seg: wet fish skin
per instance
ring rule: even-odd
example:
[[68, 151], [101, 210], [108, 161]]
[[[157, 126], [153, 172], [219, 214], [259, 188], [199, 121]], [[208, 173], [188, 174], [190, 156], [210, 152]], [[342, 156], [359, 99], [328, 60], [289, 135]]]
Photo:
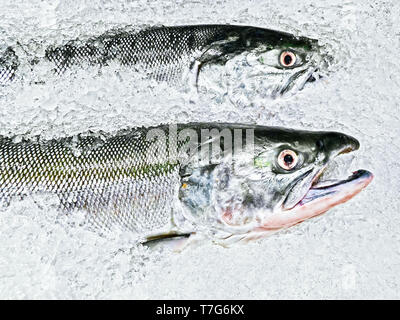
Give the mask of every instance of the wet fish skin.
[[[224, 66], [227, 62], [244, 53], [253, 53], [260, 58], [256, 62], [256, 66], [267, 62], [265, 76], [275, 81], [274, 93], [285, 92], [292, 87], [291, 82], [299, 81], [298, 77], [307, 71], [306, 77], [312, 78], [312, 73], [316, 68], [320, 61], [314, 61], [314, 55], [319, 55], [318, 41], [302, 37], [297, 37], [287, 33], [257, 27], [230, 25], [190, 25], [181, 26], [154, 27], [136, 31], [113, 30], [98, 37], [83, 41], [78, 39], [70, 41], [64, 45], [56, 47], [50, 47], [46, 49], [44, 60], [50, 63], [56, 73], [61, 74], [75, 66], [81, 67], [90, 66], [100, 67], [112, 64], [140, 71], [150, 78], [171, 83], [190, 82], [197, 85], [202, 70], [208, 66]], [[279, 53], [285, 49], [294, 50], [298, 61], [294, 66], [286, 68], [279, 65]], [[7, 77], [8, 71], [0, 66], [0, 77], [10, 81], [13, 77]], [[29, 63], [34, 69], [36, 64], [40, 64], [43, 60], [35, 59]], [[266, 59], [262, 58], [263, 53], [270, 53]], [[15, 74], [17, 66], [15, 65], [13, 70]], [[253, 63], [251, 70], [255, 67]]]
[[[44, 143], [28, 142], [13, 143], [12, 139], [3, 137], [0, 142], [0, 190], [0, 203], [6, 207], [12, 199], [34, 194], [47, 193], [56, 195], [59, 199], [62, 210], [68, 212], [81, 210], [87, 213], [89, 222], [101, 228], [107, 229], [114, 225], [119, 225], [132, 231], [145, 233], [165, 225], [170, 220], [171, 200], [175, 189], [170, 187], [178, 182], [177, 166], [170, 164], [149, 164], [150, 160], [146, 158], [146, 150], [152, 146], [145, 141], [146, 130], [137, 129], [105, 140], [96, 136], [77, 136], [48, 141]], [[149, 210], [153, 214], [147, 219]]]
[[[73, 41], [62, 47], [51, 48], [46, 51], [46, 58], [55, 64], [57, 73], [61, 73], [71, 66], [87, 62], [91, 64], [105, 65], [112, 60], [116, 60], [123, 65], [143, 64], [145, 68], [156, 69], [154, 77], [160, 80], [170, 81], [182, 72], [182, 67], [198, 58], [202, 63], [220, 63], [229, 59], [228, 55], [236, 55], [246, 50], [250, 50], [264, 44], [274, 47], [287, 43], [294, 46], [304, 46], [310, 49], [315, 40], [303, 38], [297, 38], [290, 34], [261, 28], [227, 25], [196, 25], [192, 26], [160, 27], [146, 29], [135, 33], [128, 33], [106, 34], [80, 45], [78, 41]], [[211, 48], [213, 53], [202, 56]], [[166, 71], [161, 66], [168, 66]]]
[[[242, 239], [260, 232], [260, 228], [265, 228], [265, 219], [283, 219], [279, 226], [284, 228], [293, 224], [292, 217], [297, 218], [296, 223], [312, 216], [307, 210], [307, 218], [296, 211], [312, 207], [313, 203], [329, 195], [329, 186], [315, 190], [310, 188], [311, 182], [334, 156], [340, 153], [358, 149], [359, 143], [354, 138], [340, 133], [302, 131], [250, 125], [193, 123], [174, 126], [164, 126], [126, 130], [112, 136], [105, 134], [87, 134], [44, 142], [34, 141], [15, 142], [10, 138], [2, 137], [0, 141], [0, 203], [5, 207], [11, 202], [29, 195], [50, 194], [58, 198], [61, 210], [71, 213], [77, 211], [85, 214], [89, 223], [99, 228], [108, 230], [115, 227], [134, 232], [150, 240], [199, 232], [225, 239], [237, 235]], [[212, 148], [214, 143], [221, 146], [226, 134], [239, 137], [241, 148], [231, 153], [222, 153], [216, 158], [206, 154], [206, 163], [199, 161], [199, 154], [191, 151]], [[277, 157], [283, 148], [296, 150], [302, 161], [292, 171], [285, 171], [277, 165]], [[343, 188], [354, 188], [345, 192], [347, 199], [351, 192], [356, 193], [366, 186], [373, 177], [370, 173], [360, 171], [357, 176], [343, 182]], [[185, 139], [177, 143], [176, 155], [172, 156], [168, 146], [174, 141], [170, 133], [184, 134], [189, 128], [198, 137], [190, 150]], [[335, 183], [332, 193], [338, 197], [337, 203], [343, 202], [340, 183]], [[311, 189], [312, 195], [299, 210], [299, 203]], [[217, 129], [217, 136], [208, 135], [204, 130]], [[293, 208], [285, 208], [294, 198], [297, 203]], [[160, 136], [148, 136], [152, 132], [162, 133]], [[253, 132], [254, 139], [248, 137], [246, 132]], [[248, 146], [253, 146], [253, 152], [249, 151]]]

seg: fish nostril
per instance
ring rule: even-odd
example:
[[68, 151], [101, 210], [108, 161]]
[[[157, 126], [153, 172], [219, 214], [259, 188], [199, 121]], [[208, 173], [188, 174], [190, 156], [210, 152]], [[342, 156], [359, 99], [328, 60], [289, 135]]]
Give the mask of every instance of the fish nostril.
[[319, 150], [323, 150], [324, 146], [324, 144], [323, 140], [319, 139], [321, 140], [317, 140], [316, 143], [316, 145]]

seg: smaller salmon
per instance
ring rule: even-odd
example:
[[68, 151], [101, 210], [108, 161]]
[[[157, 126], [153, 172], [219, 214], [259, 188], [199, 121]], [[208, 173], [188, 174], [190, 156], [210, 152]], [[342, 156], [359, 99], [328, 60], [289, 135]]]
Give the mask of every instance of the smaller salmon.
[[[284, 32], [249, 26], [225, 25], [189, 25], [187, 26], [173, 26], [153, 27], [137, 31], [125, 30], [114, 30], [100, 36], [84, 41], [77, 39], [60, 46], [47, 48], [44, 59], [36, 58], [28, 62], [33, 67], [44, 62], [53, 68], [56, 73], [61, 75], [75, 67], [86, 68], [100, 68], [111, 65], [116, 71], [121, 68], [134, 70], [143, 74], [149, 78], [179, 86], [188, 83], [201, 91], [213, 91], [221, 86], [221, 78], [233, 99], [244, 88], [241, 84], [246, 83], [248, 92], [254, 91], [254, 85], [261, 85], [264, 95], [274, 98], [289, 92], [294, 93], [302, 89], [307, 82], [315, 80], [313, 74], [317, 69], [322, 70], [326, 64], [327, 57], [323, 54], [317, 40], [292, 35]], [[15, 77], [20, 62], [11, 47], [0, 59], [0, 83], [4, 84]]]

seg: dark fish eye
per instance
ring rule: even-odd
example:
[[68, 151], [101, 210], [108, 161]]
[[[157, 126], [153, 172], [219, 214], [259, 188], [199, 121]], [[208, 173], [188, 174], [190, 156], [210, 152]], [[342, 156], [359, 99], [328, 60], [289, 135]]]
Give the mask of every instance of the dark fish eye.
[[279, 58], [280, 64], [284, 67], [292, 67], [296, 62], [296, 56], [293, 52], [289, 51], [282, 51], [280, 55], [280, 60]]
[[278, 157], [278, 163], [280, 167], [286, 170], [290, 170], [295, 167], [298, 162], [298, 155], [292, 150], [287, 149], [282, 151], [281, 151]]
[[293, 155], [288, 154], [284, 156], [284, 160], [285, 164], [290, 165], [292, 164], [294, 160], [292, 156]]

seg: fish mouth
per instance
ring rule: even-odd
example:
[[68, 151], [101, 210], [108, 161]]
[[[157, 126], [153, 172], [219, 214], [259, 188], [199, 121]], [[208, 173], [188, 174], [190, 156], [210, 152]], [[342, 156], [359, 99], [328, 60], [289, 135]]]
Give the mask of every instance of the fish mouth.
[[320, 174], [316, 176], [311, 186], [305, 195], [291, 210], [302, 211], [308, 215], [317, 215], [325, 212], [331, 208], [341, 203], [343, 203], [351, 199], [369, 184], [373, 178], [373, 174], [366, 170], [357, 170], [346, 179], [342, 180], [319, 181]]
[[[317, 79], [314, 75], [314, 73], [312, 74], [307, 78], [306, 83], [310, 82], [311, 83], [316, 81]], [[319, 79], [323, 78], [321, 77], [323, 76], [319, 77]]]
[[287, 209], [282, 204], [281, 212], [265, 220], [260, 229], [267, 230], [275, 230], [294, 225], [308, 219], [324, 213], [337, 205], [348, 201], [368, 186], [373, 179], [373, 174], [366, 170], [358, 170], [344, 180], [340, 180], [318, 181], [324, 170], [324, 167], [315, 175], [311, 184], [304, 196], [292, 207]]
[[311, 67], [311, 68], [306, 69], [298, 72], [291, 76], [288, 80], [286, 84], [282, 88], [279, 93], [280, 93], [280, 95], [284, 96], [290, 92], [294, 93], [303, 90], [307, 83], [311, 83], [316, 81], [317, 77], [315, 76], [315, 72], [317, 72], [318, 68]]

